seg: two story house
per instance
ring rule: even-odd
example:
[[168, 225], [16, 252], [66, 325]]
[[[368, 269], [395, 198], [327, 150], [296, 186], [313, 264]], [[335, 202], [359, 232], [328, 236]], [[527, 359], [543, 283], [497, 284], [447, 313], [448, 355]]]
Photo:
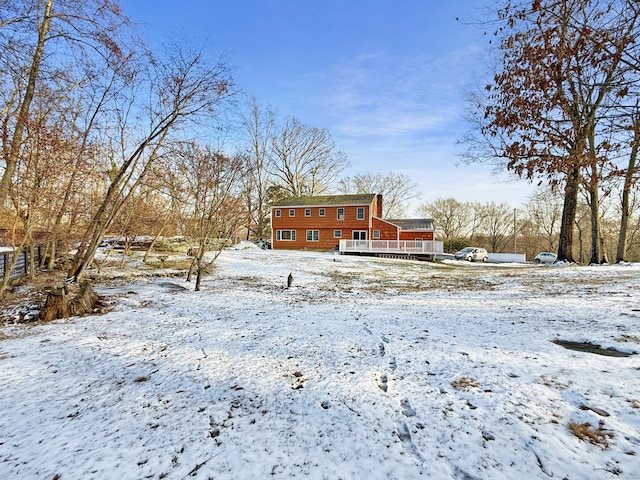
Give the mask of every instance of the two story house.
[[341, 240], [396, 240], [425, 241], [435, 239], [432, 221], [427, 219], [403, 220], [382, 219], [382, 196], [378, 194], [358, 194], [356, 195], [338, 195], [295, 197], [286, 198], [273, 203], [271, 207], [272, 245], [273, 249], [324, 250], [335, 250]]

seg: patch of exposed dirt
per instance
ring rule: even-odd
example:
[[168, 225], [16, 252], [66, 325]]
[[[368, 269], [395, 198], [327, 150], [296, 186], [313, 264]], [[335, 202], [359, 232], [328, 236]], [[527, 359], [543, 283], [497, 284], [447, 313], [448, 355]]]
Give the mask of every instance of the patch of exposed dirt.
[[51, 271], [49, 272], [39, 272], [35, 279], [28, 277], [22, 277], [15, 280], [5, 292], [3, 297], [0, 300], [0, 324], [11, 324], [24, 323], [36, 321], [40, 311], [46, 300], [48, 289], [54, 285], [63, 281], [65, 277], [64, 271]]
[[552, 340], [552, 342], [565, 348], [576, 351], [596, 354], [605, 356], [616, 357], [629, 357], [635, 354], [632, 353], [623, 352], [613, 348], [603, 348], [599, 345], [587, 342], [579, 342], [559, 340]]

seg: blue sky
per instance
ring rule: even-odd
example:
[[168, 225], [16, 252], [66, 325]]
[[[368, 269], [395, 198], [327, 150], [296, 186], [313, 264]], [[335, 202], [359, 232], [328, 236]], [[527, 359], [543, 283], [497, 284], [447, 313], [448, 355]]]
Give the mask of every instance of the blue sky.
[[456, 18], [469, 19], [480, 16], [482, 2], [478, 0], [454, 0], [442, 3], [428, 0], [320, 0], [182, 0], [120, 0], [126, 12], [141, 27], [144, 38], [152, 44], [170, 36], [193, 37], [195, 44], [210, 40], [215, 51], [228, 53], [236, 84], [247, 94], [255, 96], [259, 104], [276, 108], [280, 116], [294, 116], [308, 125], [329, 130], [338, 148], [347, 154], [351, 167], [345, 174], [401, 172], [411, 176], [420, 187], [423, 196], [411, 206], [440, 197], [453, 197], [461, 201], [504, 202], [517, 208], [534, 190], [525, 182], [506, 174], [496, 177], [489, 165], [462, 166], [457, 155], [463, 147], [456, 144], [467, 128], [463, 121], [465, 88], [483, 81], [488, 41], [479, 28], [458, 22]]

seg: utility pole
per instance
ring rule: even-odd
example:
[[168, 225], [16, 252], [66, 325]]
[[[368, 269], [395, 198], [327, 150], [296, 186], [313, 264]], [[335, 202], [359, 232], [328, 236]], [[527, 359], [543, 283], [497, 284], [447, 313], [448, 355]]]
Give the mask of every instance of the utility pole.
[[517, 210], [518, 209], [514, 208], [513, 225], [513, 237], [514, 249], [514, 253], [517, 253]]

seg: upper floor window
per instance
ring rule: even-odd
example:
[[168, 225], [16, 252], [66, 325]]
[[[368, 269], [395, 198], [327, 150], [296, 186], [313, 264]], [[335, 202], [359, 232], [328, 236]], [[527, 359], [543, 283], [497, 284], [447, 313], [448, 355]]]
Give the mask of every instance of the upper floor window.
[[311, 215], [311, 210], [310, 208], [306, 208], [305, 211], [305, 217], [310, 217]]
[[295, 217], [295, 210], [293, 209], [289, 209], [289, 217]]
[[359, 207], [358, 209], [357, 207], [357, 219], [359, 220], [363, 220], [365, 217], [365, 210], [363, 207]]
[[344, 208], [337, 208], [337, 219], [340, 220], [344, 220]]
[[277, 217], [281, 217], [281, 211], [280, 209], [276, 209], [275, 212], [275, 216]]
[[319, 211], [319, 215], [320, 217], [324, 217], [325, 215], [325, 210], [324, 208], [320, 208]]
[[380, 237], [380, 230], [373, 230], [373, 238], [375, 239], [379, 239]]

